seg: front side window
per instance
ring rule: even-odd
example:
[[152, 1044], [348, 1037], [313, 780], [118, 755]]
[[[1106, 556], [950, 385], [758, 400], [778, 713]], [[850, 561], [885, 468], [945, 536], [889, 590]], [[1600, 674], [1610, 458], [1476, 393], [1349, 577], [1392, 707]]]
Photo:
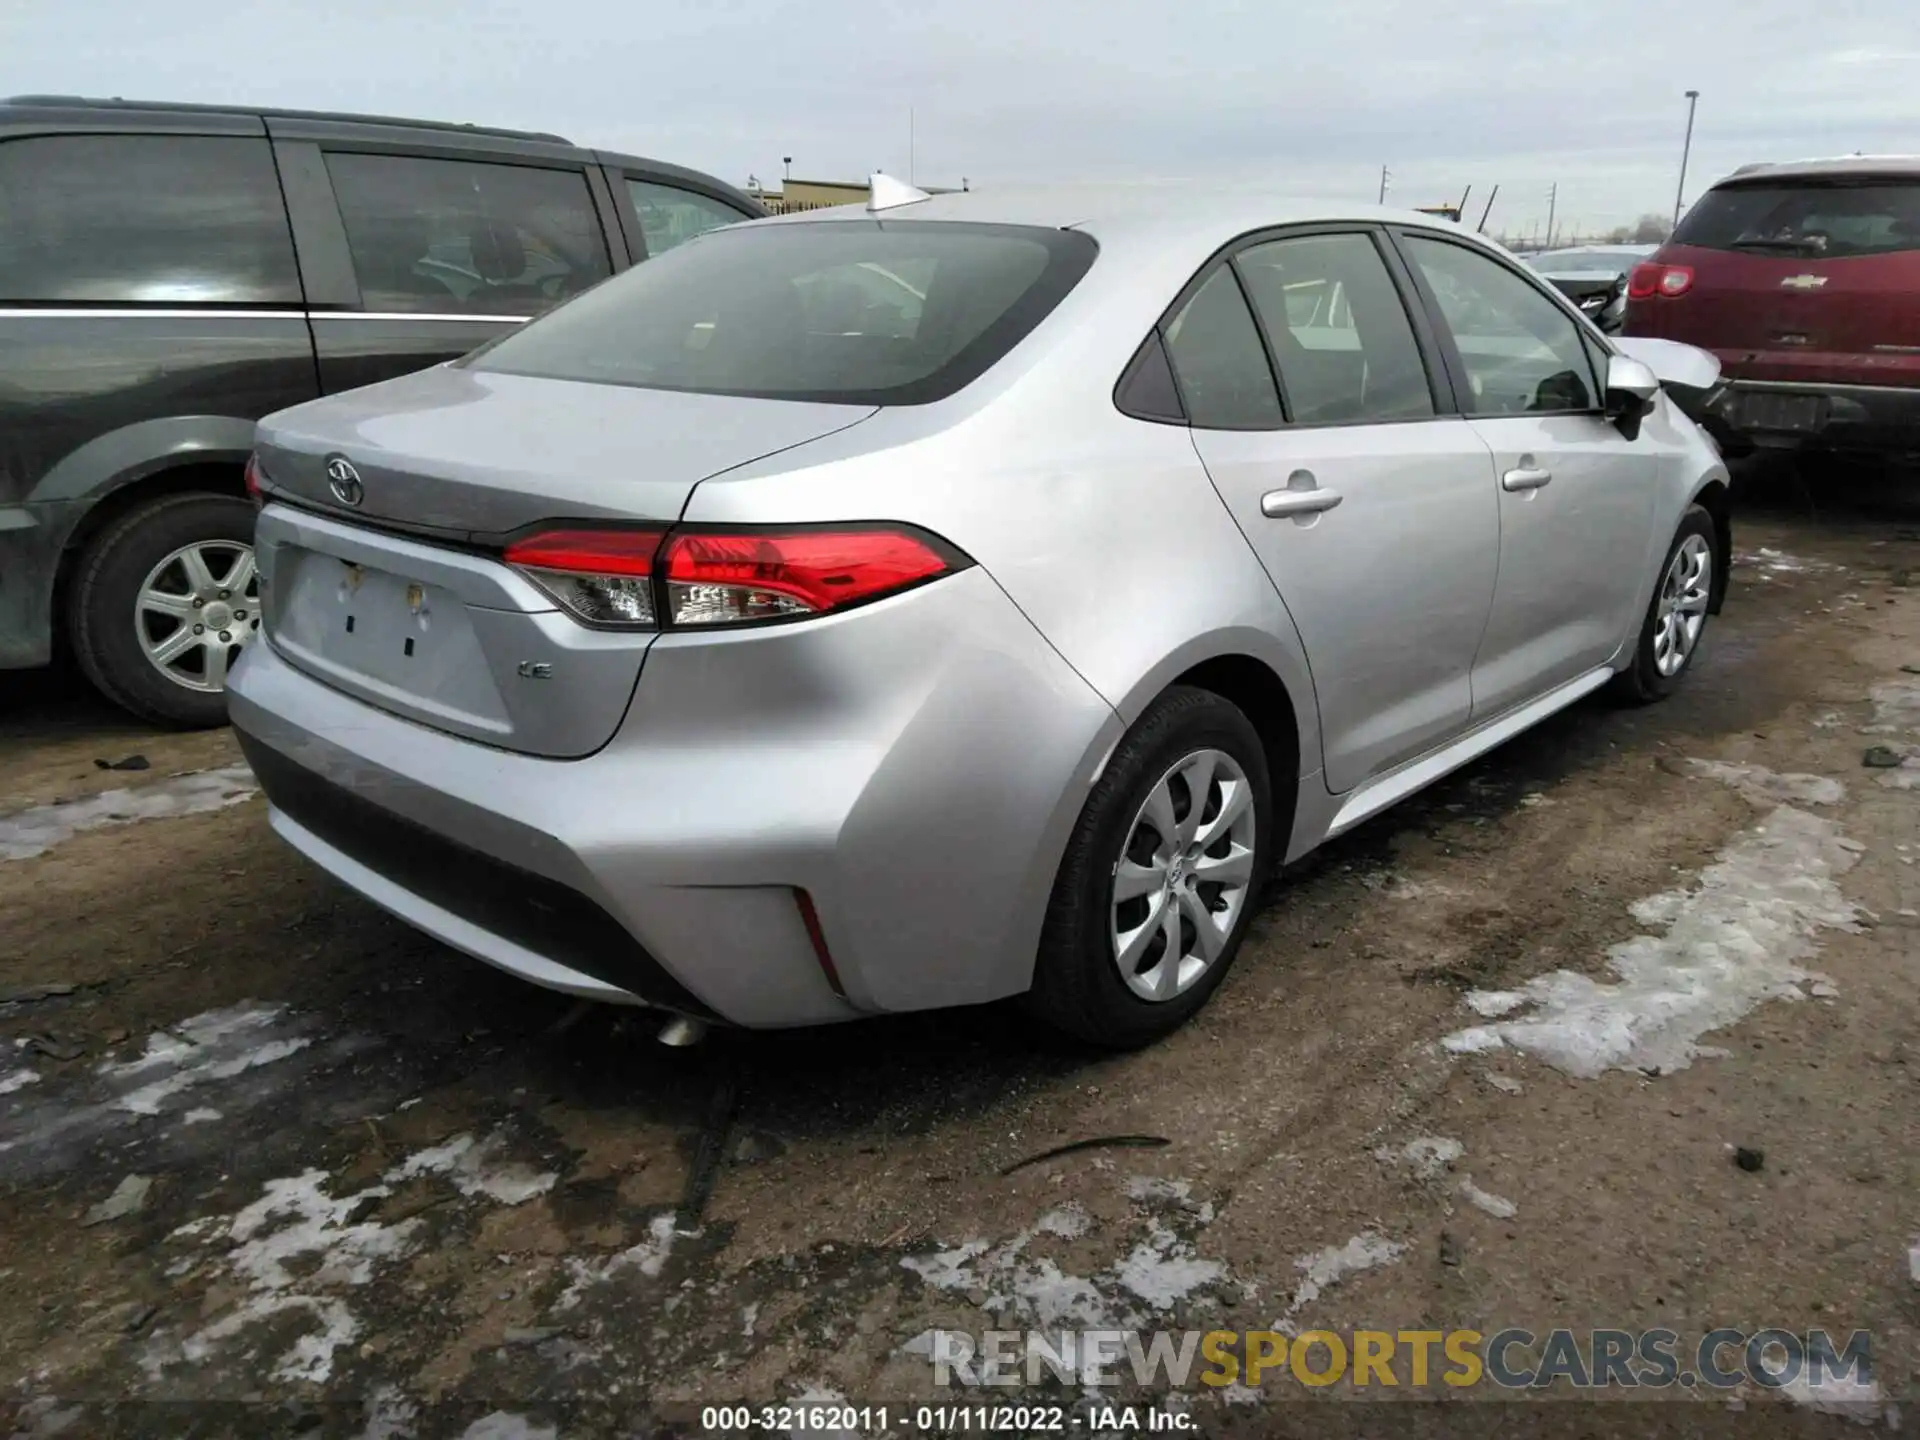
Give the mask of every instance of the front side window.
[[1431, 417], [1436, 411], [1407, 312], [1373, 240], [1362, 234], [1288, 237], [1241, 251], [1234, 260], [1271, 343], [1291, 418], [1297, 424], [1383, 422]]
[[1461, 245], [1412, 235], [1403, 244], [1432, 292], [1463, 361], [1471, 394], [1461, 397], [1464, 409], [1479, 415], [1584, 411], [1599, 409], [1599, 397], [1579, 325], [1543, 294], [1493, 260]]
[[291, 236], [268, 142], [244, 137], [87, 135], [30, 137], [0, 143], [0, 301], [174, 305], [299, 305], [302, 297]]
[[1220, 265], [1165, 328], [1165, 345], [1190, 423], [1199, 428], [1236, 429], [1275, 428], [1283, 423], [1282, 407], [1256, 324], [1230, 266]]
[[611, 274], [611, 261], [584, 175], [577, 171], [391, 155], [335, 152], [325, 156], [366, 310], [378, 311], [526, 316], [582, 291]]
[[627, 185], [629, 200], [642, 231], [648, 256], [657, 256], [710, 229], [749, 218], [740, 211], [708, 196], [661, 183], [629, 179]]
[[1787, 257], [1844, 258], [1920, 250], [1920, 183], [1852, 181], [1728, 185], [1709, 191], [1686, 216], [1672, 238], [1675, 244]]
[[861, 220], [718, 228], [631, 270], [594, 293], [482, 350], [468, 361], [476, 369], [659, 389], [854, 404], [917, 404], [943, 398], [986, 371], [1045, 318], [1092, 264], [1098, 247], [1080, 232], [1026, 226]]

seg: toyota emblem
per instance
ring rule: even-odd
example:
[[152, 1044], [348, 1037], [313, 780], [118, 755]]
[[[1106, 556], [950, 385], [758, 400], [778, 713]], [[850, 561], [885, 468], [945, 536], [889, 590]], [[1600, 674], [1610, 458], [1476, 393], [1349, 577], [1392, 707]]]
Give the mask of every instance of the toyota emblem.
[[330, 492], [337, 501], [346, 507], [358, 507], [364, 499], [365, 489], [363, 482], [355, 466], [343, 456], [336, 455], [328, 458], [325, 469]]

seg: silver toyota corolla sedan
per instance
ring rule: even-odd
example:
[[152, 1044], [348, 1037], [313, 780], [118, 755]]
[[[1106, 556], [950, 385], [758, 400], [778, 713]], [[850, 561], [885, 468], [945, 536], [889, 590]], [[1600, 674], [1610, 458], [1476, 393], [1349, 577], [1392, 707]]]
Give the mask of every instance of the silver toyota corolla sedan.
[[267, 638], [236, 669], [231, 711], [282, 838], [367, 898], [458, 949], [549, 988], [749, 1027], [789, 1026], [1022, 995], [1045, 1020], [1104, 1045], [1142, 1044], [1192, 1016], [1224, 979], [1269, 873], [1605, 684], [1645, 702], [1680, 682], [1726, 584], [1727, 471], [1660, 384], [1712, 380], [1713, 361], [1685, 347], [1609, 341], [1527, 267], [1463, 229], [1416, 213], [1167, 191], [927, 198], [877, 176], [873, 203], [712, 230], [453, 364], [279, 413], [260, 425], [255, 474]]

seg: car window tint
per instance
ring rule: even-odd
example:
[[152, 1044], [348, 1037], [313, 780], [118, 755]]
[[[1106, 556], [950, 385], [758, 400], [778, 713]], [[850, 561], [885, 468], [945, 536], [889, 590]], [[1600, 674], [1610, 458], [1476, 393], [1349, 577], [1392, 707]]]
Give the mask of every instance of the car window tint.
[[209, 304], [298, 305], [302, 299], [292, 242], [269, 147], [263, 138], [90, 135], [34, 137], [0, 143], [0, 300], [141, 303], [180, 306]]
[[1460, 245], [1414, 236], [1406, 239], [1407, 252], [1428, 282], [1464, 362], [1471, 393], [1461, 399], [1472, 414], [1497, 414], [1584, 411], [1598, 408], [1599, 398], [1578, 324], [1547, 297], [1491, 259]]
[[1673, 236], [1674, 244], [1793, 257], [1842, 258], [1920, 250], [1920, 183], [1822, 181], [1805, 183], [1735, 184], [1710, 190], [1687, 215]]
[[326, 155], [365, 309], [379, 312], [528, 315], [579, 292], [611, 274], [610, 258], [584, 175], [577, 171], [400, 156], [336, 152]]
[[737, 209], [698, 193], [659, 183], [629, 179], [627, 183], [629, 200], [641, 227], [649, 256], [656, 256], [710, 229], [749, 218]]
[[1435, 412], [1429, 385], [1406, 310], [1374, 242], [1364, 234], [1295, 237], [1253, 246], [1234, 258], [1272, 346], [1291, 420], [1300, 425], [1402, 420], [1432, 416]]
[[1166, 346], [1191, 425], [1202, 428], [1249, 429], [1278, 427], [1284, 421], [1271, 370], [1250, 310], [1229, 266], [1218, 266], [1164, 330]]
[[985, 371], [1044, 318], [1093, 263], [1098, 247], [1086, 234], [1049, 228], [956, 223], [893, 224], [864, 220], [721, 227], [634, 268], [599, 290], [488, 347], [470, 362], [478, 369], [662, 389], [862, 404], [919, 404], [943, 397]]

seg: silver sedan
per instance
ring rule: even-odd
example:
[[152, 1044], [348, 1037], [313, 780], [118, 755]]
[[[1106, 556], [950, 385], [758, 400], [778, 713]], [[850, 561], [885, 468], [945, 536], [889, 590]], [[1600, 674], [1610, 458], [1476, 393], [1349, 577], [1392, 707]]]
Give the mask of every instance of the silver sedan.
[[1541, 278], [1477, 235], [1419, 213], [1170, 191], [926, 196], [878, 176], [871, 204], [713, 230], [453, 364], [269, 416], [257, 436], [264, 637], [236, 667], [230, 708], [281, 837], [369, 899], [474, 957], [555, 989], [743, 1026], [787, 1026], [1019, 996], [1046, 1021], [1104, 1045], [1143, 1044], [1189, 1018], [1222, 983], [1273, 871], [1602, 686], [1644, 703], [1679, 685], [1723, 596], [1730, 546], [1726, 469], [1662, 384], [1709, 384], [1715, 362], [1688, 347], [1605, 338]]

